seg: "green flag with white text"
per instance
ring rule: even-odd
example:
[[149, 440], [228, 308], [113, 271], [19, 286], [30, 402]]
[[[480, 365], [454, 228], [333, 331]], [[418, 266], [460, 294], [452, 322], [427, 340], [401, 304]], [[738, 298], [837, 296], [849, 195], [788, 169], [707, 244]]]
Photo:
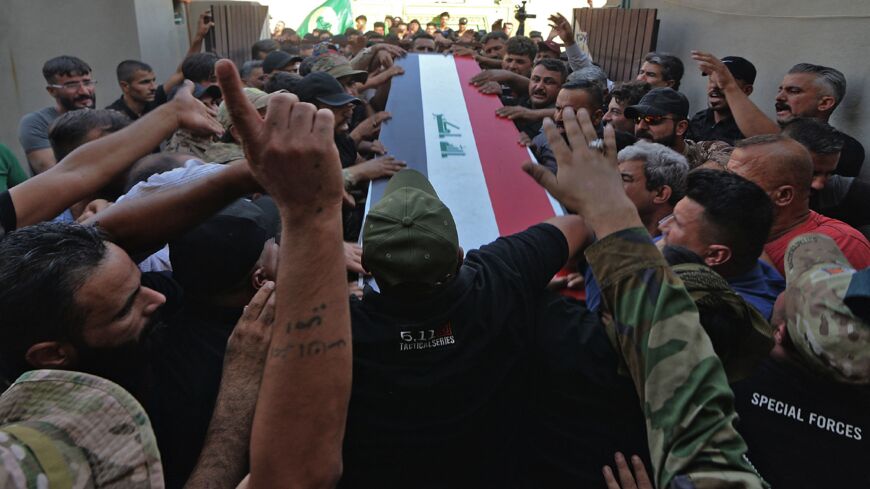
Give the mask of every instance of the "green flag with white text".
[[297, 30], [298, 35], [303, 36], [317, 29], [326, 30], [335, 35], [343, 33], [347, 27], [352, 27], [353, 23], [350, 0], [327, 0], [307, 15]]

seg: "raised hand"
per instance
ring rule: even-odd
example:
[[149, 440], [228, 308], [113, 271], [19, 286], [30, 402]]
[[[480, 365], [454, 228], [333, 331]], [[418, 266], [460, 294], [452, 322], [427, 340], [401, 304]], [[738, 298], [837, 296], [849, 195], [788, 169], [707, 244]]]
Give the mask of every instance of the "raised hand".
[[334, 143], [334, 115], [329, 109], [317, 110], [313, 105], [299, 102], [297, 96], [290, 94], [278, 94], [270, 99], [265, 118], [261, 118], [257, 111], [244, 95], [237, 69], [230, 60], [220, 60], [216, 66], [216, 72], [232, 121], [240, 136], [253, 175], [287, 216], [303, 213], [340, 212], [343, 192], [343, 181], [338, 151]]
[[615, 134], [611, 126], [605, 127], [603, 151], [589, 148], [589, 143], [597, 138], [595, 129], [585, 108], [576, 114], [572, 107], [565, 107], [563, 117], [567, 140], [560, 133], [551, 119], [545, 119], [543, 127], [548, 141], [557, 161], [558, 171], [554, 174], [542, 166], [527, 162], [522, 168], [565, 206], [583, 216], [599, 238], [623, 229], [642, 226], [636, 208], [625, 194], [618, 170]]
[[171, 102], [176, 114], [179, 128], [187, 130], [196, 135], [203, 136], [215, 135], [219, 136], [223, 134], [224, 128], [216, 119], [217, 111], [213, 108], [207, 106], [193, 96], [194, 84], [187, 79], [177, 91]]
[[725, 64], [719, 59], [712, 54], [700, 51], [692, 51], [691, 57], [696, 61], [701, 72], [707, 74], [712, 82], [721, 90], [725, 91], [730, 88], [737, 86], [737, 82]]
[[551, 23], [550, 26], [553, 30], [567, 46], [575, 43], [573, 28], [570, 22], [561, 13], [557, 13], [548, 17], [548, 21]]
[[202, 13], [200, 15], [197, 26], [197, 32], [196, 36], [201, 39], [205, 37], [208, 33], [211, 28], [215, 25], [211, 11], [210, 10]]

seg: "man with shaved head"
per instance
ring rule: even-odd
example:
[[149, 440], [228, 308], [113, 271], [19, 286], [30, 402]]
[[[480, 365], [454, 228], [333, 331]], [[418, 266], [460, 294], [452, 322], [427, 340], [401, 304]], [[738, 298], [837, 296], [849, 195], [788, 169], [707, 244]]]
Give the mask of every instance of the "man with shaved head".
[[767, 192], [774, 204], [774, 221], [765, 250], [780, 273], [784, 273], [784, 256], [789, 242], [799, 235], [810, 233], [825, 234], [833, 239], [856, 270], [870, 267], [870, 243], [861, 233], [841, 221], [828, 218], [809, 209], [810, 190], [813, 178], [813, 165], [809, 152], [797, 141], [781, 135], [762, 135], [739, 141], [727, 164], [727, 169], [755, 183]]

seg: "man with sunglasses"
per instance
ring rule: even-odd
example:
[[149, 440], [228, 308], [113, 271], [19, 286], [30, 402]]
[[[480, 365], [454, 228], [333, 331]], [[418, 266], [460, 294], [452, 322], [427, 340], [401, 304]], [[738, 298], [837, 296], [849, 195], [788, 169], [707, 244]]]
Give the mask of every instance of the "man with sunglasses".
[[71, 56], [60, 56], [48, 60], [43, 67], [43, 75], [47, 83], [46, 90], [55, 100], [55, 104], [25, 115], [21, 120], [19, 126], [19, 140], [34, 174], [41, 173], [50, 168], [56, 163], [48, 137], [48, 128], [55, 119], [68, 111], [95, 107], [95, 93], [96, 81], [92, 79], [90, 66], [79, 58]]
[[689, 102], [683, 94], [669, 87], [651, 89], [637, 104], [627, 107], [624, 113], [626, 118], [635, 120], [634, 134], [637, 138], [661, 144], [670, 148], [685, 156], [691, 168], [695, 168], [704, 162], [700, 150], [694, 143], [685, 137], [689, 127], [688, 115], [689, 111]]

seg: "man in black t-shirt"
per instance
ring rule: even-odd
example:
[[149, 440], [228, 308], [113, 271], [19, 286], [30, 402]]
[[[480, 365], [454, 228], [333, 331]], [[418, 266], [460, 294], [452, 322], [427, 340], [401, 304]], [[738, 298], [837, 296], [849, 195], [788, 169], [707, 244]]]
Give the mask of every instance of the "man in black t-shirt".
[[[707, 94], [708, 108], [698, 112], [690, 119], [687, 138], [696, 141], [723, 141], [732, 146], [736, 140], [744, 138], [733, 117], [726, 98], [714, 79], [708, 77]], [[752, 93], [756, 74], [756, 70], [753, 64], [744, 58], [735, 56], [726, 56], [721, 60], [732, 74], [740, 89], [748, 96]]]
[[366, 286], [362, 300], [352, 300], [351, 311], [354, 346], [354, 379], [344, 449], [344, 475], [340, 487], [510, 487], [520, 452], [516, 446], [523, 410], [517, 401], [525, 392], [526, 369], [523, 356], [538, 296], [582, 240], [583, 226], [578, 217], [559, 217], [512, 236], [501, 238], [463, 257], [452, 215], [423, 175], [413, 170], [403, 170], [391, 179], [381, 200], [371, 208], [364, 226], [363, 263], [375, 279], [380, 291]]
[[118, 82], [123, 92], [121, 97], [106, 108], [126, 114], [131, 120], [135, 120], [145, 113], [167, 101], [167, 96], [163, 85], [157, 85], [156, 76], [150, 66], [142, 62], [134, 60], [127, 60], [120, 63], [117, 68]]
[[777, 301], [772, 322], [777, 343], [771, 355], [750, 378], [734, 385], [736, 407], [740, 420], [737, 429], [745, 438], [749, 448], [748, 454], [759, 471], [773, 487], [806, 488], [833, 487], [870, 487], [870, 472], [865, 465], [870, 458], [870, 325], [870, 292], [868, 271], [855, 272], [831, 238], [815, 234], [799, 236], [789, 246], [785, 263], [787, 288]]

